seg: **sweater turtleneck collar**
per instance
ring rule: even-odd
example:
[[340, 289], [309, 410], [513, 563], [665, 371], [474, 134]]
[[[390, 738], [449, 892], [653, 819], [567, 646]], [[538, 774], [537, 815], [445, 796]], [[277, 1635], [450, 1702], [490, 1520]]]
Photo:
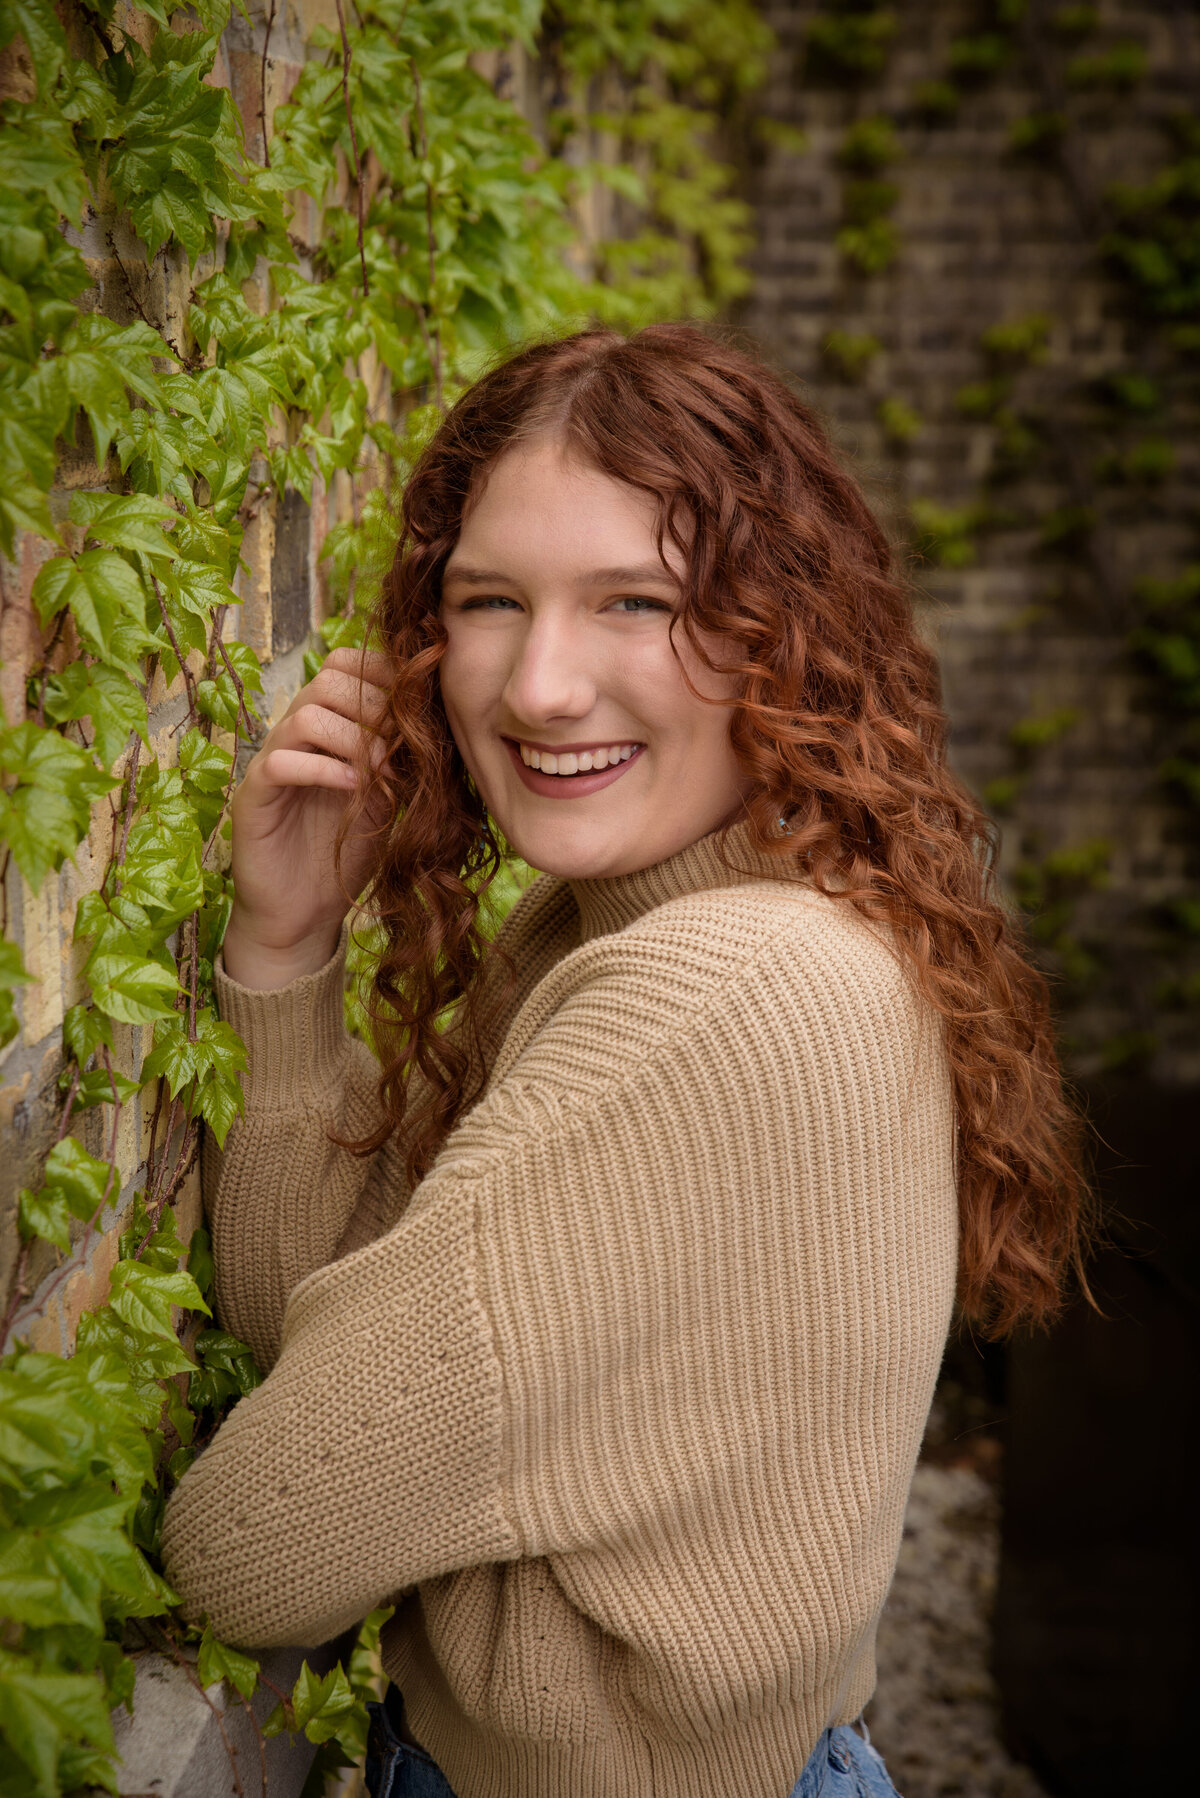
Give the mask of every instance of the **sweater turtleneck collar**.
[[581, 942], [620, 930], [659, 905], [690, 893], [768, 879], [795, 878], [799, 870], [790, 869], [787, 862], [768, 855], [754, 845], [750, 825], [744, 818], [728, 828], [715, 831], [659, 863], [621, 875], [572, 880], [568, 882], [580, 914]]

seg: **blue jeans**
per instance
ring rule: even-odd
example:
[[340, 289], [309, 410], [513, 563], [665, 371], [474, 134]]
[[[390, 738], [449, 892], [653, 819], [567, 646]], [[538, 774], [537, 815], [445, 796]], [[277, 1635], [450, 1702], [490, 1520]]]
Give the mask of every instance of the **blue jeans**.
[[[455, 1798], [450, 1786], [432, 1758], [422, 1750], [403, 1741], [397, 1731], [404, 1714], [396, 1688], [389, 1688], [385, 1704], [368, 1704], [371, 1720], [365, 1767], [366, 1790], [375, 1798]], [[789, 1798], [899, 1798], [878, 1752], [850, 1726], [842, 1726], [823, 1732]]]

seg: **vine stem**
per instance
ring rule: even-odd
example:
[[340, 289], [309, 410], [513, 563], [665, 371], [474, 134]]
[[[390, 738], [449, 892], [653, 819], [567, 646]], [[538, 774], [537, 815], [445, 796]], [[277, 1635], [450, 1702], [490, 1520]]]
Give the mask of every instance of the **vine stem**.
[[68, 615], [64, 609], [58, 616], [51, 636], [43, 651], [38, 698], [34, 719], [39, 728], [43, 728], [45, 724], [44, 710], [46, 689], [51, 672], [51, 658], [61, 639]]
[[342, 85], [345, 109], [354, 161], [357, 192], [357, 237], [364, 298], [369, 298], [370, 291], [365, 257], [364, 226], [365, 197], [363, 160], [360, 156], [350, 99], [348, 82], [351, 59], [351, 53], [344, 16], [343, 0], [335, 0], [343, 50], [342, 69]]
[[[123, 866], [132, 824], [133, 814], [136, 807], [137, 777], [140, 759], [141, 737], [133, 730], [131, 737], [130, 758], [127, 771], [127, 793], [123, 812], [120, 845], [114, 856], [115, 871]], [[114, 891], [120, 893], [119, 872], [114, 872]]]
[[[245, 1798], [245, 1790], [240, 1776], [237, 1751], [229, 1737], [221, 1709], [210, 1699], [191, 1662], [183, 1652], [172, 1634], [155, 1619], [150, 1619], [166, 1644], [169, 1658], [180, 1668], [215, 1716], [228, 1759], [237, 1798]], [[263, 1755], [262, 1798], [266, 1798], [265, 1754]], [[138, 1627], [145, 1636], [144, 1622], [138, 1619]]]
[[260, 116], [264, 167], [269, 169], [271, 165], [269, 151], [266, 109], [267, 101], [267, 81], [269, 61], [268, 55], [271, 36], [276, 14], [277, 0], [271, 0], [269, 13], [266, 19], [264, 39], [260, 69]]
[[442, 347], [440, 329], [434, 304], [436, 277], [436, 243], [434, 227], [434, 186], [429, 154], [420, 74], [415, 58], [410, 60], [414, 92], [414, 115], [422, 161], [428, 172], [425, 179], [427, 252], [428, 258], [428, 309], [430, 324], [421, 315], [421, 322], [432, 364], [436, 405], [443, 409]]
[[232, 681], [237, 696], [239, 717], [244, 726], [246, 735], [252, 742], [255, 737], [255, 730], [245, 701], [244, 684], [235, 669], [220, 635], [216, 633], [214, 641]]
[[[83, 1234], [67, 1259], [55, 1272], [42, 1294], [39, 1305], [21, 1308], [21, 1300], [29, 1295], [24, 1288], [24, 1276], [34, 1239], [23, 1246], [19, 1261], [13, 1296], [4, 1320], [0, 1325], [0, 1354], [7, 1350], [10, 1335], [40, 1310], [44, 1310], [50, 1299], [71, 1274], [84, 1264], [101, 1217], [109, 1202], [116, 1173], [117, 1138], [123, 1105], [117, 1095], [115, 1076], [108, 1050], [104, 1049], [101, 1057], [113, 1089], [113, 1118], [108, 1147], [108, 1173], [101, 1198], [86, 1224]], [[65, 1138], [81, 1077], [81, 1070], [76, 1062], [56, 1141]]]
[[157, 578], [151, 573], [151, 580], [159, 611], [183, 678], [188, 699], [190, 722], [194, 724], [198, 720], [199, 714], [196, 699], [196, 683], [178, 639], [168, 613]]

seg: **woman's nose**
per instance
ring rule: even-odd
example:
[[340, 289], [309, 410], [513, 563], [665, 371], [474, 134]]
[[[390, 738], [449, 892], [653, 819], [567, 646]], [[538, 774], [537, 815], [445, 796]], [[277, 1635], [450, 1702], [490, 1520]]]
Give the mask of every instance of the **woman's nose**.
[[546, 724], [560, 718], [583, 718], [595, 705], [597, 689], [594, 669], [590, 668], [584, 633], [562, 619], [545, 618], [532, 620], [523, 633], [504, 693], [504, 701], [514, 718], [528, 724]]

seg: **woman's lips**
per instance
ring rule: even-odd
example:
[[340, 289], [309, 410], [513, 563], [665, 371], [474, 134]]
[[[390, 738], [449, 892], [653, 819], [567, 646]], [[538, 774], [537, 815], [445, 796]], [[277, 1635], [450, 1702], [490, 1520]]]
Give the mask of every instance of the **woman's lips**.
[[510, 739], [504, 738], [505, 746], [518, 775], [525, 787], [537, 795], [555, 799], [582, 798], [611, 784], [618, 779], [639, 760], [644, 745], [636, 746], [628, 760], [614, 764], [600, 771], [566, 776], [547, 774], [526, 766], [521, 757], [518, 745]]

